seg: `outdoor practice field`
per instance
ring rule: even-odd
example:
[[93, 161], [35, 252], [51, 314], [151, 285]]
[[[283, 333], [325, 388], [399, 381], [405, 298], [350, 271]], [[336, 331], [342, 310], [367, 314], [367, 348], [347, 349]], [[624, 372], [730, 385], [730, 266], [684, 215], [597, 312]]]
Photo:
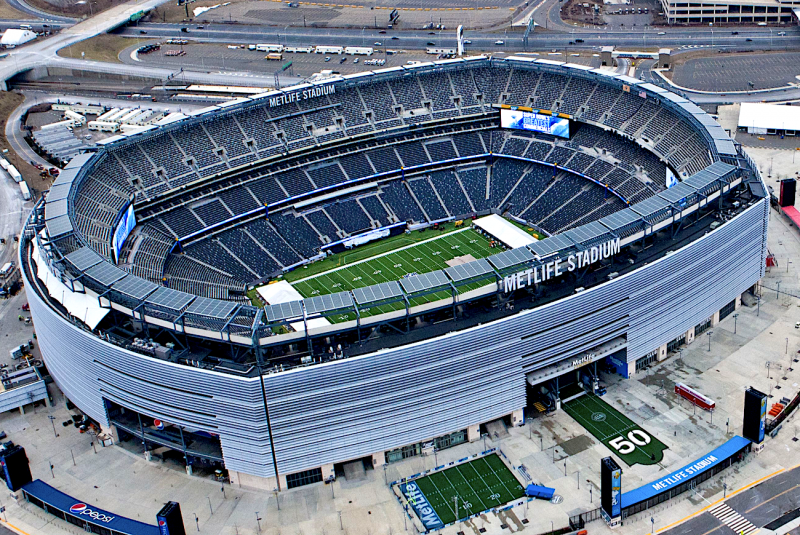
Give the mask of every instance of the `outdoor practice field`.
[[[504, 505], [526, 495], [522, 485], [496, 454], [490, 454], [467, 463], [455, 466], [400, 485], [401, 490], [427, 529], [432, 529], [498, 506]], [[436, 515], [426, 514], [426, 507], [428, 503]]]
[[[488, 239], [470, 227], [456, 228], [450, 223], [444, 231], [429, 229], [422, 232], [413, 232], [388, 238], [375, 243], [337, 254], [324, 260], [286, 274], [285, 279], [304, 297], [333, 293], [394, 280], [400, 280], [403, 276], [413, 273], [420, 274], [449, 267], [447, 262], [455, 258], [470, 255], [475, 259], [483, 258], [501, 252], [502, 248], [492, 248]], [[410, 300], [411, 306], [449, 297], [450, 291], [444, 291]], [[362, 316], [388, 312], [402, 308], [402, 302], [372, 308], [362, 312]], [[485, 280], [458, 288], [461, 293], [489, 283]], [[346, 314], [328, 319], [335, 322], [350, 319]]]
[[593, 395], [585, 395], [565, 404], [565, 411], [617, 455], [623, 461], [630, 466], [637, 464], [649, 465], [659, 463], [663, 457], [663, 452], [667, 447], [661, 442], [642, 429], [629, 419], [598, 397]]

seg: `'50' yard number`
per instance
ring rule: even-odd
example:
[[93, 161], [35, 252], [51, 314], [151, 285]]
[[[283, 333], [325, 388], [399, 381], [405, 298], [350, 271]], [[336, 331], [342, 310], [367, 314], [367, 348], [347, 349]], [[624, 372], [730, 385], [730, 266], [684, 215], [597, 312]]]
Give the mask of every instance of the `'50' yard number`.
[[609, 445], [616, 449], [621, 454], [628, 454], [633, 452], [636, 446], [645, 446], [651, 442], [651, 437], [643, 431], [639, 429], [633, 429], [627, 435], [627, 441], [624, 436], [619, 436], [609, 441]]

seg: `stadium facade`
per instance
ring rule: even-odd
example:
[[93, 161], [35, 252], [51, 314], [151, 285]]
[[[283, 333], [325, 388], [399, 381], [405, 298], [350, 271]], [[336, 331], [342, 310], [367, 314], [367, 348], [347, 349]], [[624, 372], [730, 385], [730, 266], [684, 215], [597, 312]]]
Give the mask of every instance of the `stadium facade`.
[[[606, 357], [626, 377], [644, 360], [665, 357], [669, 345], [692, 341], [697, 326], [712, 324], [738, 306], [741, 294], [757, 283], [764, 273], [769, 201], [755, 165], [701, 109], [676, 94], [622, 75], [544, 60], [473, 58], [377, 71], [261, 95], [212, 108], [141, 133], [111, 138], [95, 153], [76, 157], [33, 211], [21, 237], [20, 262], [43, 358], [58, 386], [71, 401], [110, 435], [144, 438], [148, 450], [164, 447], [182, 452], [189, 465], [225, 465], [232, 482], [255, 488], [288, 488], [332, 477], [337, 464], [363, 458], [375, 467], [417, 451], [426, 443], [446, 444], [450, 436], [477, 441], [483, 424], [499, 419], [520, 426], [533, 386]], [[338, 239], [360, 234], [349, 212], [340, 217], [331, 199], [349, 203], [355, 197], [367, 213], [368, 195], [385, 206], [387, 220], [371, 219], [370, 227], [418, 228], [434, 223], [434, 202], [451, 219], [502, 212], [552, 235], [537, 243], [456, 267], [359, 288], [259, 308], [244, 301], [243, 287], [297, 267], [282, 259], [287, 244], [304, 263]], [[503, 105], [568, 119], [581, 138], [560, 141], [544, 134], [498, 130]], [[274, 231], [289, 218], [312, 225], [314, 246], [298, 252], [307, 233], [285, 234], [280, 244], [236, 246], [259, 228]], [[389, 141], [402, 163], [381, 171], [375, 157], [360, 174], [347, 155], [376, 153]], [[459, 210], [431, 175], [443, 171], [468, 199]], [[316, 167], [333, 159], [344, 180], [323, 185]], [[169, 218], [177, 210], [196, 218], [200, 223], [177, 231]], [[455, 156], [436, 157], [430, 141], [453, 140]], [[274, 265], [262, 273], [251, 251], [261, 248]], [[219, 201], [227, 211], [215, 221], [202, 207]], [[284, 174], [299, 168], [310, 180], [300, 188]], [[281, 186], [271, 199], [262, 184], [266, 177]], [[328, 238], [312, 208], [332, 221]], [[392, 312], [369, 314], [377, 303], [394, 303]], [[260, 114], [263, 130], [253, 131], [246, 121]], [[341, 318], [312, 328], [310, 319], [335, 317]], [[401, 211], [410, 201], [421, 209], [410, 214]], [[232, 193], [246, 186], [249, 201]], [[397, 183], [409, 194], [397, 202]], [[412, 153], [426, 158], [409, 166]], [[189, 260], [198, 268], [177, 270]], [[480, 181], [467, 180], [477, 168]]]

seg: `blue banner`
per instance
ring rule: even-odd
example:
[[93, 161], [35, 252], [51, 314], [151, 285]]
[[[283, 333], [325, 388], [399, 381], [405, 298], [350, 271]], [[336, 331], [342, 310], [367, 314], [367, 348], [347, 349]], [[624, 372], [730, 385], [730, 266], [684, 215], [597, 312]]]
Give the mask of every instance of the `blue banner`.
[[621, 514], [621, 481], [622, 471], [618, 468], [612, 472], [611, 493], [611, 514], [612, 518], [618, 518]]
[[765, 434], [765, 425], [767, 405], [767, 398], [763, 397], [761, 400], [760, 421], [759, 434], [759, 438], [758, 442], [760, 443], [764, 440]]
[[421, 520], [426, 530], [440, 529], [444, 527], [443, 523], [436, 512], [430, 504], [424, 494], [415, 482], [411, 482], [400, 484], [400, 490], [414, 510], [419, 519]]

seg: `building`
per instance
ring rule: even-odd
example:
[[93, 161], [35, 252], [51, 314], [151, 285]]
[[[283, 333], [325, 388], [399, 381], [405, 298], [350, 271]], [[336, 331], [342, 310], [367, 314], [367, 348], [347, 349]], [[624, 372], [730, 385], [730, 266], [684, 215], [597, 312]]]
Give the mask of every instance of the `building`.
[[[654, 85], [603, 70], [539, 59], [478, 57], [358, 74], [244, 98], [139, 133], [118, 135], [101, 142], [96, 153], [76, 156], [33, 210], [21, 238], [20, 263], [44, 361], [62, 392], [110, 437], [144, 443], [144, 455], [170, 448], [186, 456], [188, 472], [199, 466], [224, 467], [233, 483], [272, 491], [333, 478], [344, 462], [363, 462], [374, 467], [428, 451], [478, 439], [483, 425], [496, 421], [518, 426], [537, 395], [557, 409], [560, 384], [595, 375], [599, 361], [627, 377], [731, 313], [764, 272], [769, 202], [757, 169], [710, 117], [693, 103]], [[244, 295], [245, 290], [363, 238], [431, 227], [441, 220], [465, 220], [490, 213], [507, 214], [552, 235], [537, 242], [429, 272], [403, 267], [403, 276], [345, 290], [338, 283], [302, 298], [255, 307]], [[535, 126], [554, 118], [568, 137], [501, 127], [501, 116], [511, 111], [533, 114]], [[667, 170], [683, 180], [667, 189]]]
[[752, 134], [767, 135], [796, 136], [800, 130], [800, 107], [761, 103], [741, 103], [738, 122], [738, 130]]
[[777, 0], [720, 0], [691, 2], [671, 0], [661, 0], [664, 16], [668, 24], [732, 24], [739, 23], [752, 24], [756, 23], [779, 24], [793, 24], [793, 9], [797, 9], [797, 2]]

